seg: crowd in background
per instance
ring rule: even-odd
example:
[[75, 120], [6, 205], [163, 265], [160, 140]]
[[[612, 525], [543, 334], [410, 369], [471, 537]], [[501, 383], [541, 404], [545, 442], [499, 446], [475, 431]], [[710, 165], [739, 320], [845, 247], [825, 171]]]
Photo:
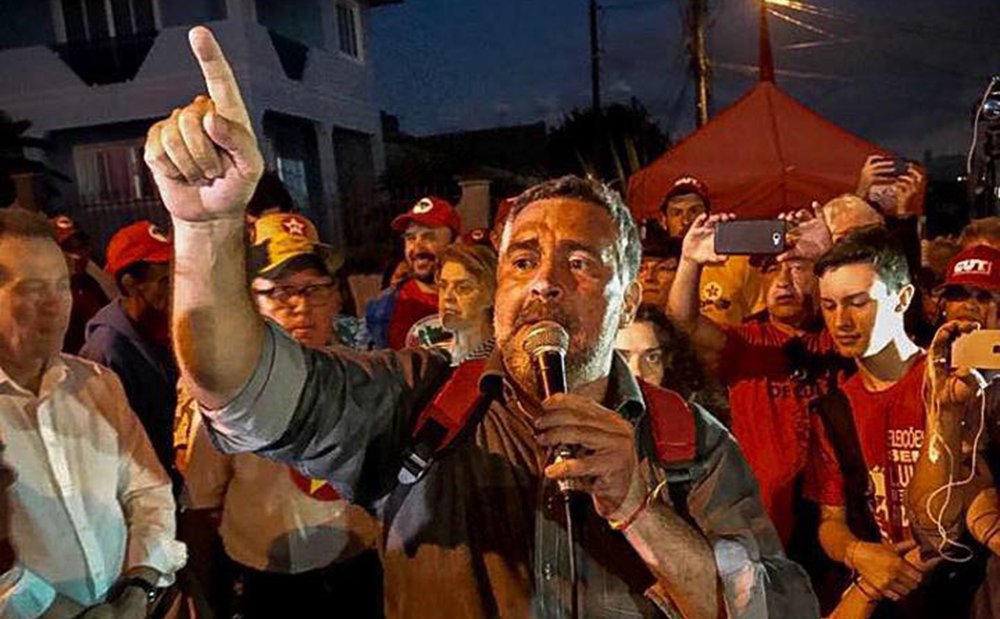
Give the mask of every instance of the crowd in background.
[[[724, 255], [716, 252], [715, 230], [733, 217], [713, 210], [711, 187], [693, 177], [678, 178], [663, 200], [660, 217], [642, 222], [642, 305], [615, 340], [620, 359], [638, 379], [670, 389], [722, 422], [734, 436], [756, 480], [760, 499], [788, 556], [806, 568], [825, 614], [841, 617], [999, 617], [1000, 504], [993, 481], [1000, 427], [992, 396], [946, 368], [949, 343], [962, 331], [1000, 328], [1000, 217], [973, 221], [958, 238], [922, 239], [917, 203], [923, 200], [924, 177], [915, 165], [896, 177], [892, 161], [872, 156], [859, 171], [857, 192], [784, 215], [787, 251], [776, 255]], [[215, 447], [179, 374], [170, 334], [172, 238], [148, 220], [127, 225], [110, 238], [103, 270], [95, 267], [86, 233], [64, 214], [48, 220], [10, 208], [0, 216], [0, 424], [5, 464], [17, 474], [6, 479], [0, 605], [4, 617], [196, 616], [201, 617], [382, 617], [384, 595], [379, 526], [370, 512], [346, 500], [326, 480], [253, 454], [224, 454]], [[320, 241], [314, 224], [296, 210], [276, 174], [266, 173], [246, 211], [248, 292], [261, 315], [307, 347], [363, 351], [428, 347], [448, 351], [453, 366], [490, 358], [495, 350], [493, 304], [506, 200], [491, 229], [464, 230], [456, 208], [440, 197], [424, 197], [391, 223], [404, 253], [382, 293], [359, 308], [341, 254]]]

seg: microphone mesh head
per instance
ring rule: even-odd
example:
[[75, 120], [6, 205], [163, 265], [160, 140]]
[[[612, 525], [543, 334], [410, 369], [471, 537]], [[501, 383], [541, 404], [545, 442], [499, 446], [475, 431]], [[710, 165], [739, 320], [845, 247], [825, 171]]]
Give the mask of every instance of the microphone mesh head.
[[563, 326], [553, 320], [539, 321], [531, 327], [523, 342], [523, 349], [532, 356], [546, 350], [557, 349], [565, 355], [569, 344], [569, 335]]

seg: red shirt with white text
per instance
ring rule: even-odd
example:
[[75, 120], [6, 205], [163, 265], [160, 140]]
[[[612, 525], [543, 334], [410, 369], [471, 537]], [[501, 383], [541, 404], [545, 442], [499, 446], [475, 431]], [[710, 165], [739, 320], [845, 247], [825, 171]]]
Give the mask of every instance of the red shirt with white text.
[[[870, 506], [884, 541], [895, 543], [908, 539], [910, 522], [905, 505], [906, 489], [913, 475], [918, 455], [924, 439], [925, 425], [925, 411], [922, 389], [926, 357], [922, 355], [900, 379], [888, 389], [876, 392], [866, 389], [859, 373], [844, 382], [842, 388], [850, 403], [862, 453], [868, 473], [872, 499]], [[810, 479], [806, 489], [810, 497], [824, 505], [844, 505], [844, 481], [832, 447], [824, 437], [816, 450], [810, 465]]]
[[[794, 508], [796, 480], [807, 463], [811, 429], [808, 404], [819, 395], [816, 385], [792, 379], [793, 368], [784, 348], [795, 337], [768, 322], [760, 321], [726, 329], [727, 339], [720, 358], [719, 376], [729, 388], [733, 431], [750, 466], [757, 478], [763, 504], [784, 543], [788, 543], [795, 525]], [[824, 354], [833, 350], [833, 342], [824, 329], [801, 336], [804, 349], [811, 354]]]

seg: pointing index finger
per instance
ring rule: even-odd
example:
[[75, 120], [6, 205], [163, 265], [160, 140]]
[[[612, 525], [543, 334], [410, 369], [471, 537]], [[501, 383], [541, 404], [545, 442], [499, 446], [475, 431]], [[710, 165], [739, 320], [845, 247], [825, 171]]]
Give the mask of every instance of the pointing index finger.
[[208, 92], [215, 105], [216, 113], [227, 119], [241, 124], [245, 127], [250, 127], [249, 117], [237, 83], [231, 68], [212, 32], [203, 26], [196, 26], [189, 31], [189, 41], [193, 52], [200, 66]]

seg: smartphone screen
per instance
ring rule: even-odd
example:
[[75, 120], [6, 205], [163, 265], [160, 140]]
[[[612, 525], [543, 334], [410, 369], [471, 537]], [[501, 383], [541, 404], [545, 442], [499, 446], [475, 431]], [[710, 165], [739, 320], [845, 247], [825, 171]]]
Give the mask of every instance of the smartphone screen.
[[773, 255], [783, 253], [785, 249], [785, 239], [786, 225], [783, 220], [775, 219], [747, 219], [724, 222], [717, 225], [715, 233], [715, 252], [719, 254], [732, 255]]

